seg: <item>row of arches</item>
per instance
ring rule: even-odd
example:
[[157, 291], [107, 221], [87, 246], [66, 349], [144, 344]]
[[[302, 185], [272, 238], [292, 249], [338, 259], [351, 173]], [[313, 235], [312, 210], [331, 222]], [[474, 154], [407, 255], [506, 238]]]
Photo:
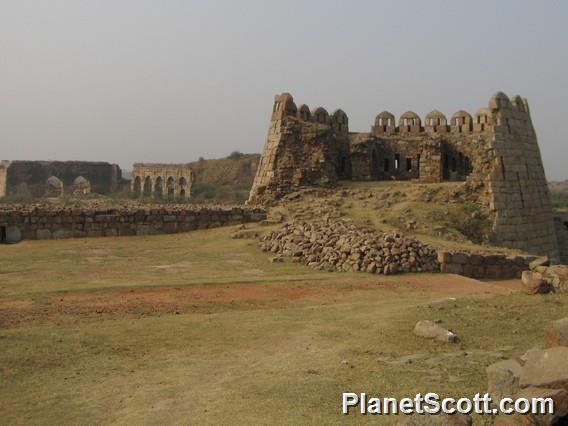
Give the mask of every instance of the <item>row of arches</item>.
[[160, 199], [165, 198], [169, 200], [179, 199], [183, 200], [190, 195], [189, 193], [188, 182], [185, 176], [175, 180], [172, 176], [165, 178], [158, 176], [153, 179], [151, 176], [135, 176], [133, 180], [132, 187], [133, 194], [138, 197], [152, 197]]
[[[65, 187], [64, 183], [61, 179], [56, 176], [51, 176], [46, 180], [45, 191], [45, 196], [50, 198], [61, 197], [65, 194]], [[72, 194], [76, 196], [89, 194], [91, 191], [91, 185], [89, 181], [82, 176], [77, 176], [73, 181], [71, 191], [72, 189]]]

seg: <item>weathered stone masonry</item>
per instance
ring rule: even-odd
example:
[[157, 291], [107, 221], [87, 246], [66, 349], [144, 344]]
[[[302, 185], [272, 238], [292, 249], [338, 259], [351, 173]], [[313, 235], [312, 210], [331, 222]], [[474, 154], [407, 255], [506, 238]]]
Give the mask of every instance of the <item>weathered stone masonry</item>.
[[527, 102], [518, 96], [511, 99], [501, 92], [492, 97], [487, 107], [479, 110], [473, 117], [465, 111], [457, 111], [449, 120], [438, 110], [426, 115], [424, 125], [418, 115], [410, 111], [403, 114], [396, 123], [394, 115], [386, 111], [378, 114], [369, 133], [349, 132], [347, 115], [340, 109], [329, 115], [322, 106], [312, 111], [305, 105], [297, 108], [291, 95], [285, 93], [276, 97], [266, 142], [249, 199], [249, 203], [268, 203], [302, 186], [334, 186], [340, 179], [359, 180], [415, 180], [426, 183], [449, 181], [463, 181], [494, 219], [490, 240], [495, 244], [549, 257], [554, 261], [559, 260], [558, 244], [548, 189], [541, 157]]
[[260, 208], [225, 208], [221, 207], [203, 208], [182, 208], [83, 210], [66, 208], [56, 209], [44, 209], [43, 208], [0, 210], [0, 242], [17, 242], [23, 239], [55, 239], [89, 237], [145, 235], [173, 233], [260, 221], [266, 219], [266, 212]]
[[194, 180], [193, 172], [189, 164], [166, 164], [144, 163], [134, 163], [131, 184], [131, 192], [135, 195], [141, 197], [152, 197], [161, 199], [164, 198], [172, 200], [177, 199], [181, 200], [190, 198], [191, 190]]
[[0, 198], [6, 195], [14, 195], [30, 197], [59, 196], [73, 193], [76, 188], [76, 183], [78, 179], [88, 185], [90, 191], [101, 194], [109, 194], [117, 190], [122, 182], [122, 174], [119, 165], [102, 162], [65, 161], [1, 161], [0, 166]]

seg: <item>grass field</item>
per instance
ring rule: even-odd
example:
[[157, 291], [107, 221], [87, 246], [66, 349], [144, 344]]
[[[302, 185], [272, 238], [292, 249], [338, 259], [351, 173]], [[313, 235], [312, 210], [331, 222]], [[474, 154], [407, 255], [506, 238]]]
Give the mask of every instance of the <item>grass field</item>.
[[[319, 272], [294, 263], [273, 264], [253, 240], [234, 240], [229, 237], [234, 229], [226, 228], [173, 235], [24, 242], [0, 247], [0, 411], [3, 424], [335, 424], [377, 421], [381, 424], [395, 423], [393, 418], [373, 419], [339, 415], [342, 390], [400, 397], [430, 390], [448, 396], [472, 395], [486, 390], [485, 367], [498, 359], [519, 355], [542, 341], [543, 330], [551, 320], [566, 316], [568, 297], [553, 296], [527, 296], [517, 293], [518, 282], [484, 283], [462, 277], [438, 274], [388, 276]], [[411, 330], [418, 319], [440, 319], [463, 338], [460, 344], [440, 344], [416, 338]]]

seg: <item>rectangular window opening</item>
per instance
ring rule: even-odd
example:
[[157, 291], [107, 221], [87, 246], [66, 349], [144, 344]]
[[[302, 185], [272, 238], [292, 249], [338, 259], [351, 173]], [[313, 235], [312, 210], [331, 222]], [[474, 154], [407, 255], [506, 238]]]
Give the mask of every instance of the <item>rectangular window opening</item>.
[[395, 154], [394, 166], [395, 170], [397, 170], [398, 171], [400, 167], [400, 154]]
[[0, 226], [0, 243], [5, 243], [6, 241], [6, 234], [7, 234], [6, 230], [6, 226]]
[[406, 171], [408, 172], [412, 171], [412, 159], [410, 158], [406, 158]]
[[390, 167], [389, 160], [390, 159], [385, 159], [384, 162], [384, 170], [385, 172], [389, 172]]

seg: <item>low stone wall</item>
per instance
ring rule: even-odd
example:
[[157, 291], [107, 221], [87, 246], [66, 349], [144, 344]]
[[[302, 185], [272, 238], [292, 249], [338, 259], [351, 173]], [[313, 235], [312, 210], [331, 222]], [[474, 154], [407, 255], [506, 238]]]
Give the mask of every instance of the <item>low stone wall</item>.
[[162, 234], [185, 232], [198, 229], [202, 229], [260, 221], [266, 219], [266, 211], [260, 208], [244, 208], [238, 207], [232, 208], [212, 207], [210, 208], [178, 208], [83, 210], [67, 208], [53, 209], [44, 209], [34, 208], [27, 210], [0, 210], [0, 231], [3, 242], [17, 242], [24, 239], [54, 239], [111, 236], [124, 236]]
[[483, 253], [473, 253], [461, 251], [438, 251], [438, 260], [440, 264], [441, 272], [457, 274], [473, 278], [482, 279], [511, 279], [520, 278], [523, 271], [529, 269], [529, 263], [536, 259], [536, 256], [509, 255], [494, 253], [489, 254]]

